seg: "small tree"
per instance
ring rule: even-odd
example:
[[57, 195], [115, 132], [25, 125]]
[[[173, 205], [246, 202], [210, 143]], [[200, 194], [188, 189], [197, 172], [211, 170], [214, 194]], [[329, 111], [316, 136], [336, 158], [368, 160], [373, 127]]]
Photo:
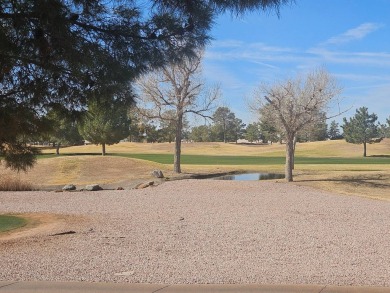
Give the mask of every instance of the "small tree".
[[344, 136], [347, 142], [357, 144], [363, 144], [363, 156], [366, 157], [367, 155], [367, 143], [372, 143], [379, 142], [383, 139], [379, 137], [379, 126], [376, 122], [378, 118], [376, 114], [373, 113], [371, 114], [368, 113], [368, 108], [362, 107], [358, 109], [357, 108], [355, 116], [351, 117], [348, 121], [345, 117], [343, 120], [344, 124], [342, 127], [344, 132]]
[[141, 93], [141, 101], [144, 104], [138, 107], [141, 115], [153, 119], [157, 118], [163, 121], [173, 121], [176, 127], [175, 134], [174, 167], [174, 172], [181, 173], [181, 166], [180, 162], [181, 156], [181, 144], [184, 118], [187, 113], [191, 113], [205, 117], [208, 117], [207, 113], [211, 108], [214, 102], [219, 96], [219, 89], [217, 88], [207, 91], [200, 77], [201, 69], [201, 54], [200, 53], [192, 58], [185, 59], [184, 61], [166, 66], [161, 70], [151, 74], [139, 81], [139, 85]]
[[318, 116], [319, 118], [317, 122], [309, 124], [300, 131], [298, 135], [298, 139], [296, 139], [300, 142], [315, 141], [322, 141], [326, 140], [328, 131], [327, 130], [326, 117], [326, 113], [319, 113]]
[[271, 85], [263, 85], [255, 95], [255, 101], [259, 106], [256, 110], [262, 109], [262, 113], [268, 121], [273, 122], [279, 133], [283, 133], [286, 144], [286, 164], [285, 175], [287, 181], [293, 181], [293, 176], [292, 172], [294, 165], [294, 147], [297, 133], [309, 125], [313, 125], [319, 122], [324, 117], [320, 114], [325, 112], [330, 102], [340, 93], [340, 89], [333, 78], [324, 70], [317, 70], [307, 75], [304, 79], [301, 78], [289, 79], [283, 82]]
[[328, 137], [332, 140], [338, 139], [342, 138], [342, 136], [339, 129], [339, 125], [334, 119], [330, 124], [328, 132]]
[[266, 104], [265, 106], [261, 108], [259, 112], [260, 116], [260, 123], [259, 121], [262, 139], [266, 141], [267, 142], [272, 142], [270, 143], [277, 142], [282, 143], [282, 137], [283, 137], [282, 133], [279, 133], [280, 130], [278, 129], [273, 121], [273, 116], [271, 120], [270, 117], [266, 114], [271, 110], [268, 110]]
[[380, 124], [380, 136], [386, 138], [390, 138], [390, 116], [387, 120], [386, 118], [386, 123], [384, 124]]
[[213, 136], [211, 127], [208, 125], [201, 125], [192, 128], [189, 136], [190, 140], [197, 142], [209, 142], [213, 140]]
[[83, 138], [79, 133], [76, 118], [71, 115], [66, 109], [51, 109], [47, 114], [47, 118], [51, 126], [51, 130], [49, 134], [49, 139], [53, 144], [56, 148], [56, 155], [59, 155], [59, 150], [62, 145], [73, 145], [81, 142]]
[[123, 100], [113, 98], [115, 99], [102, 99], [90, 100], [88, 103], [88, 110], [83, 117], [82, 122], [79, 128], [81, 134], [84, 138], [92, 143], [102, 145], [102, 156], [106, 155], [106, 145], [110, 145], [118, 143], [122, 139], [126, 138], [129, 134], [130, 119], [128, 117], [128, 104]]
[[251, 123], [247, 125], [246, 130], [245, 138], [250, 142], [257, 142], [260, 140], [261, 134], [261, 129], [259, 123]]

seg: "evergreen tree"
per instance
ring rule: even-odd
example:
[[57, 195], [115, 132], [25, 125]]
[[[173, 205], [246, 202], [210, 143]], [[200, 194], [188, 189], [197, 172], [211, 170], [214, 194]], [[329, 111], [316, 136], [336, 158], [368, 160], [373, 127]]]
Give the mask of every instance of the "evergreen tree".
[[213, 141], [213, 139], [212, 130], [210, 126], [206, 125], [199, 125], [201, 126], [194, 127], [192, 128], [189, 136], [190, 140], [197, 142], [209, 142]]
[[238, 118], [236, 118], [232, 121], [232, 125], [229, 128], [228, 137], [227, 137], [229, 141], [235, 141], [237, 144], [237, 140], [238, 140], [244, 137], [246, 124], [242, 122], [242, 120]]
[[[362, 107], [358, 109], [357, 108], [355, 116], [351, 117], [348, 122], [346, 118], [343, 119], [344, 124], [342, 127], [344, 132], [344, 136], [347, 142], [357, 144], [363, 144], [363, 156], [366, 157], [367, 153], [367, 143], [379, 142], [383, 139], [378, 138], [379, 132], [378, 125], [376, 122], [378, 118], [376, 114], [373, 113], [371, 114], [368, 113], [368, 108]], [[378, 139], [373, 140], [377, 137]]]
[[266, 113], [268, 110], [265, 109], [268, 107], [267, 105], [260, 109], [260, 123], [259, 121], [262, 139], [267, 142], [272, 142], [270, 143], [277, 142], [282, 143], [282, 134], [281, 129], [278, 129], [273, 121], [273, 117], [269, 117]]
[[319, 117], [317, 121], [313, 123], [309, 124], [300, 131], [297, 136], [297, 140], [301, 142], [314, 141], [323, 141], [327, 139], [328, 133], [326, 121], [326, 115], [325, 113], [322, 113], [318, 114], [318, 118]]
[[63, 104], [70, 110], [81, 110], [86, 106], [89, 99], [102, 95], [102, 89], [108, 88], [112, 89], [134, 80], [149, 70], [180, 59], [184, 56], [192, 56], [194, 48], [205, 46], [209, 38], [208, 33], [213, 22], [220, 13], [230, 11], [238, 14], [258, 9], [277, 9], [288, 0], [223, 1], [219, 0], [205, 0], [195, 1], [169, 0], [128, 1], [78, 0], [39, 0], [34, 1], [20, 0], [2, 0], [0, 6], [0, 156], [4, 158], [7, 166], [17, 169], [25, 169], [34, 163], [36, 150], [27, 145], [23, 137], [44, 132], [46, 127], [43, 115], [53, 103]]
[[52, 108], [46, 116], [51, 126], [51, 130], [49, 133], [49, 139], [53, 144], [56, 148], [56, 154], [59, 155], [59, 150], [62, 145], [73, 145], [82, 142], [82, 138], [79, 133], [76, 118], [71, 115], [70, 113], [63, 109], [58, 109]]
[[385, 124], [381, 124], [380, 127], [380, 132], [381, 136], [386, 138], [390, 138], [390, 117], [386, 119], [386, 123]]
[[258, 123], [251, 123], [247, 125], [246, 130], [245, 138], [250, 142], [256, 142], [260, 140], [261, 135], [261, 131], [260, 124]]
[[342, 138], [342, 135], [340, 133], [339, 125], [334, 119], [330, 124], [328, 132], [328, 137], [332, 140], [338, 139]]
[[88, 110], [85, 114], [79, 129], [81, 134], [85, 139], [94, 144], [102, 144], [102, 156], [106, 155], [106, 145], [110, 145], [118, 143], [129, 135], [130, 120], [128, 117], [128, 105], [119, 99], [97, 99], [88, 101]]
[[215, 134], [216, 140], [226, 142], [232, 141], [236, 141], [243, 136], [245, 129], [244, 130], [245, 124], [243, 124], [241, 119], [237, 118], [233, 112], [227, 107], [220, 107], [216, 109], [213, 115], [213, 131]]

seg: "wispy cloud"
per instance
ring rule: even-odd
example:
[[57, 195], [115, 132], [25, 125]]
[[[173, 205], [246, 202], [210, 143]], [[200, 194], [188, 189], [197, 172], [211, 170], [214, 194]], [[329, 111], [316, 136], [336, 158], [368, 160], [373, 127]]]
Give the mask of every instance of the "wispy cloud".
[[277, 68], [278, 66], [272, 63], [277, 62], [296, 62], [300, 57], [296, 56], [300, 53], [291, 48], [287, 47], [270, 46], [264, 43], [256, 42], [252, 43], [233, 40], [216, 41], [206, 50], [205, 57], [206, 59], [216, 61], [224, 61], [228, 62], [233, 61], [242, 61], [254, 63], [271, 68]]
[[312, 48], [306, 51], [324, 62], [332, 64], [344, 64], [359, 65], [381, 67], [390, 67], [390, 53], [382, 52], [363, 52], [333, 51], [322, 48], [316, 47], [318, 48]]
[[364, 38], [368, 35], [374, 32], [383, 26], [382, 24], [374, 23], [363, 23], [357, 27], [350, 29], [343, 33], [339, 35], [333, 37], [321, 44], [324, 45], [328, 45], [332, 44], [334, 45], [347, 43], [352, 41], [359, 40]]

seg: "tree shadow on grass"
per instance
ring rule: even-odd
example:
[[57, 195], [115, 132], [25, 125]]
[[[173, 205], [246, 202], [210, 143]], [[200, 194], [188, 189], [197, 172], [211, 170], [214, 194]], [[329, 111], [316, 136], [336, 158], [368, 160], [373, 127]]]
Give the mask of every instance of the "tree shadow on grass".
[[366, 175], [350, 177], [348, 176], [344, 176], [337, 178], [314, 179], [307, 179], [299, 180], [299, 182], [332, 182], [341, 183], [349, 185], [356, 187], [363, 187], [383, 189], [390, 189], [390, 178], [388, 178], [384, 175], [380, 174], [376, 174], [374, 175]]
[[[102, 156], [102, 153], [67, 153], [65, 154], [60, 154], [60, 156]], [[106, 157], [107, 156], [111, 154], [106, 153]]]
[[[102, 156], [102, 154], [100, 153], [65, 153], [61, 153], [57, 156], [54, 152], [52, 153], [46, 153], [38, 155], [40, 156], [45, 156], [49, 155], [55, 157], [64, 157], [81, 156]], [[111, 154], [107, 153], [106, 152], [106, 156], [108, 156]]]

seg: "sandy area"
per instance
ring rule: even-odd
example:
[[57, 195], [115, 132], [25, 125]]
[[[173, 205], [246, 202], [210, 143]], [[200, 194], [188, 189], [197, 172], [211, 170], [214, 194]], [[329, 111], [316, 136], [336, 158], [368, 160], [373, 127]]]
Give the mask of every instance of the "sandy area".
[[0, 280], [95, 281], [145, 283], [235, 283], [292, 284], [367, 285], [390, 286], [390, 202], [327, 193], [307, 187], [281, 183], [255, 181], [250, 182], [199, 180], [184, 180], [165, 183], [156, 187], [140, 190], [85, 192], [0, 192], [0, 213], [21, 213], [55, 215], [55, 224], [17, 237], [0, 239]]

